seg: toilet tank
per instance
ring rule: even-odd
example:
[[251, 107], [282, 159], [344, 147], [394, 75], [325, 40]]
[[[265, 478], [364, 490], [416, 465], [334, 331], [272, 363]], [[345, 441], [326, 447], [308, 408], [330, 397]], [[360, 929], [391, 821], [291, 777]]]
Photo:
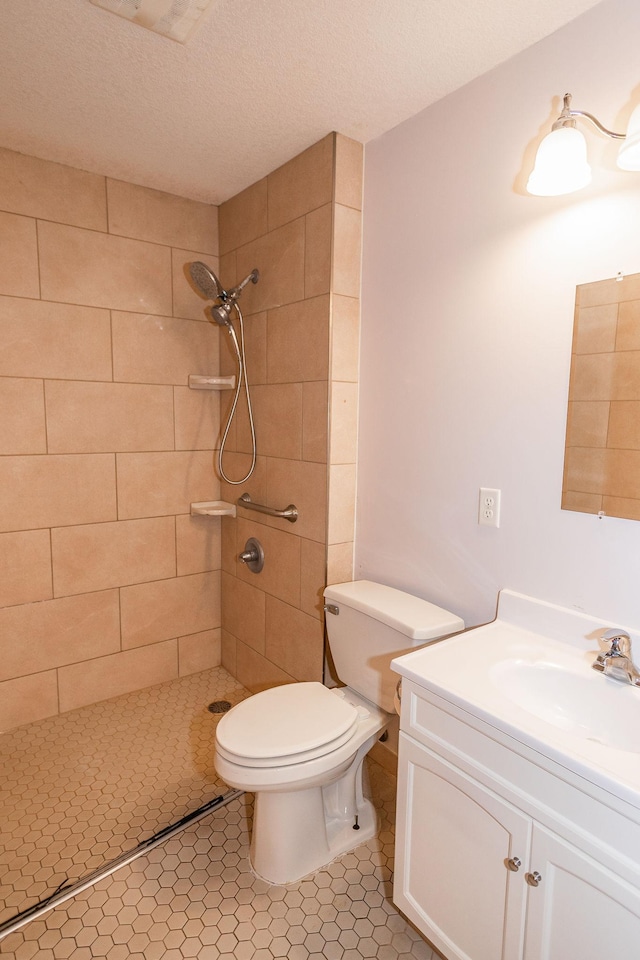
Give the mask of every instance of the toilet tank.
[[334, 664], [340, 681], [388, 712], [394, 711], [393, 697], [397, 679], [389, 667], [393, 658], [434, 640], [464, 630], [464, 622], [459, 617], [427, 601], [391, 587], [366, 580], [360, 580], [327, 586], [324, 591], [328, 640]]

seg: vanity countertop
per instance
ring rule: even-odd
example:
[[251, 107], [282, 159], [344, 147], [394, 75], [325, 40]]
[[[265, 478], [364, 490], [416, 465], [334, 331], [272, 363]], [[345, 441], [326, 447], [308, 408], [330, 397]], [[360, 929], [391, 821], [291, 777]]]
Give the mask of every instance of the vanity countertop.
[[[583, 779], [640, 810], [640, 688], [614, 680], [591, 668], [602, 647], [598, 639], [610, 627], [618, 625], [503, 589], [495, 621], [435, 643], [395, 659], [391, 666], [397, 673], [475, 717]], [[632, 638], [638, 663], [640, 633], [625, 628]]]

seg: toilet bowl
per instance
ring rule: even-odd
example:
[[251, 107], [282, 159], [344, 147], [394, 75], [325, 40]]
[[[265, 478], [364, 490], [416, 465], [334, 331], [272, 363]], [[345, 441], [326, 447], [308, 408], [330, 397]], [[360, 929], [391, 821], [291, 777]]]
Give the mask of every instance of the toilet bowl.
[[223, 716], [217, 727], [215, 765], [219, 776], [232, 787], [256, 793], [250, 855], [255, 874], [272, 883], [283, 884], [303, 878], [377, 833], [377, 817], [372, 803], [363, 795], [363, 759], [388, 725], [393, 711], [394, 678], [389, 667], [391, 659], [413, 647], [465, 628], [461, 619], [425, 601], [368, 580], [326, 587], [328, 638], [338, 674], [349, 685], [331, 689], [318, 682], [298, 682], [271, 688], [244, 700]]

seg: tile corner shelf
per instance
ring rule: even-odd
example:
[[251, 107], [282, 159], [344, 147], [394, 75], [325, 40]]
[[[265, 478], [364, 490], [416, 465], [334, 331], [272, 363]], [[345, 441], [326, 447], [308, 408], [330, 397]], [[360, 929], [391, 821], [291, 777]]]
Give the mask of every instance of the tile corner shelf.
[[220, 500], [215, 501], [207, 501], [191, 503], [190, 508], [191, 516], [227, 516], [236, 517], [236, 505], [228, 502]]
[[236, 383], [236, 379], [235, 375], [227, 376], [216, 376], [194, 375], [189, 375], [188, 382], [189, 389], [223, 390], [230, 389], [234, 389]]

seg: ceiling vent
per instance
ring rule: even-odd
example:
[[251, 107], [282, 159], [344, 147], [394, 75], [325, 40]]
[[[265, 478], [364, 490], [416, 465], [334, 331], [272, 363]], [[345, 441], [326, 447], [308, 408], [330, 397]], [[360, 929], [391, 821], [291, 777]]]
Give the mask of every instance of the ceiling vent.
[[93, 4], [160, 34], [181, 43], [186, 43], [195, 28], [207, 12], [218, 0], [90, 0]]

